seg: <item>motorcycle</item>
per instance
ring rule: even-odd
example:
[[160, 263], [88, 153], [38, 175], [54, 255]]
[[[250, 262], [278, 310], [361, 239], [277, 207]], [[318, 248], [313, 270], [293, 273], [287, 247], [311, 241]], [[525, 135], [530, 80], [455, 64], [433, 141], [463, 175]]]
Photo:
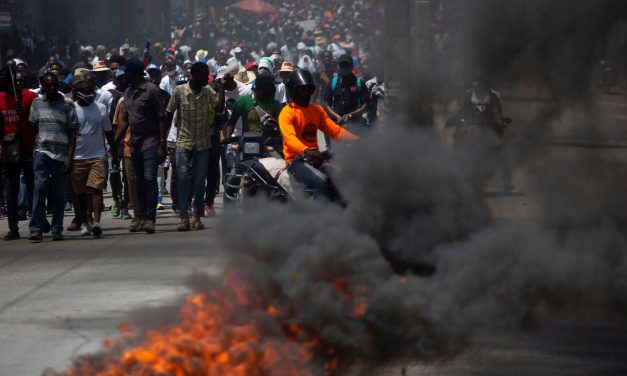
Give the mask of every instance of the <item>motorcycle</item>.
[[[287, 164], [280, 154], [273, 151], [272, 146], [265, 146], [265, 152], [258, 157], [246, 158], [242, 159], [237, 165], [234, 172], [227, 181], [226, 198], [240, 210], [244, 210], [247, 202], [253, 198], [263, 197], [269, 201], [284, 203], [309, 199], [313, 196], [313, 192], [308, 189], [287, 172]], [[329, 179], [329, 199], [345, 207], [344, 202], [331, 179]], [[322, 163], [327, 165], [332, 157], [330, 153], [322, 152]], [[300, 155], [296, 158], [307, 161], [304, 155]]]

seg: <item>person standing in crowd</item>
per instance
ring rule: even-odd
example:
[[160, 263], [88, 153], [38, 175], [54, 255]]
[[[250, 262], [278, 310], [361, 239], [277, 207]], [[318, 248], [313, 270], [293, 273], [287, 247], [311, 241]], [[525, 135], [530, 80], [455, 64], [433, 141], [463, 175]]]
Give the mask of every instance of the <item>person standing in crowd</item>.
[[326, 50], [320, 53], [320, 58], [321, 72], [317, 77], [317, 83], [318, 103], [323, 103], [326, 89], [330, 84], [332, 79], [337, 75], [337, 64], [334, 60], [333, 55], [331, 51]]
[[125, 106], [124, 122], [118, 132], [124, 135], [127, 126], [131, 128], [131, 151], [134, 169], [138, 190], [142, 192], [139, 198], [138, 207], [140, 221], [139, 228], [152, 235], [155, 231], [156, 209], [158, 197], [157, 175], [158, 165], [164, 161], [167, 151], [166, 137], [167, 133], [162, 93], [157, 86], [147, 81], [144, 77], [144, 70], [142, 62], [136, 57], [126, 62], [125, 69], [129, 86], [125, 92], [124, 100]]
[[[115, 69], [115, 76], [112, 82], [102, 87], [101, 93], [97, 100], [97, 103], [104, 105], [107, 111], [107, 115], [112, 124], [115, 112], [118, 103], [124, 95], [127, 85], [124, 74], [124, 69], [118, 65]], [[124, 192], [124, 178], [119, 165], [112, 163], [109, 172], [109, 178], [111, 186], [113, 203], [112, 202], [110, 213], [113, 218], [119, 218], [128, 219], [130, 218], [127, 207], [122, 204]], [[113, 149], [113, 145], [109, 144], [109, 148]], [[121, 61], [117, 58], [115, 64]], [[105, 90], [106, 86], [110, 88]], [[119, 150], [115, 152], [119, 154]], [[113, 150], [110, 154], [113, 155]]]
[[[189, 83], [178, 86], [171, 98], [167, 108], [168, 121], [172, 121], [175, 111], [178, 115], [176, 124], [178, 131], [176, 157], [176, 161], [178, 180], [178, 205], [181, 220], [176, 230], [188, 231], [192, 228], [201, 230], [204, 226], [200, 218], [203, 214], [203, 202], [205, 190], [205, 182], [207, 174], [210, 154], [212, 127], [216, 113], [224, 112], [225, 94], [224, 89], [220, 90], [219, 97], [208, 84], [209, 67], [204, 63], [198, 62], [193, 64], [190, 70], [191, 76]], [[193, 177], [193, 195], [192, 222], [189, 221], [189, 186]]]
[[[70, 162], [67, 157], [73, 153], [78, 122], [74, 103], [58, 92], [59, 82], [57, 75], [51, 72], [47, 72], [39, 79], [45, 96], [33, 100], [29, 121], [36, 131], [36, 135], [34, 151], [34, 181], [33, 212], [29, 227], [31, 233], [30, 240], [34, 242], [42, 242], [44, 233], [52, 231], [52, 239], [56, 241], [63, 240], [63, 221], [67, 183], [65, 173], [69, 172]], [[46, 199], [51, 188], [51, 196], [53, 204], [53, 216], [51, 226], [46, 220]]]
[[[33, 190], [33, 149], [35, 141], [35, 133], [28, 124], [29, 113], [33, 100], [38, 96], [29, 90], [23, 88], [17, 82], [17, 74], [9, 67], [4, 67], [0, 72], [0, 140], [2, 140], [2, 164], [0, 174], [4, 171], [7, 181], [6, 200], [9, 231], [4, 237], [5, 241], [20, 239], [18, 224], [19, 219], [18, 212], [18, 198], [20, 186], [20, 176], [23, 172], [27, 194], [32, 198]], [[0, 190], [4, 189], [0, 184]]]
[[[76, 222], [81, 225], [81, 236], [92, 235], [99, 238], [102, 234], [100, 223], [102, 208], [103, 190], [107, 176], [107, 152], [105, 148], [105, 136], [110, 145], [114, 146], [113, 132], [110, 119], [105, 106], [99, 103], [94, 103], [95, 93], [91, 84], [82, 76], [77, 76], [72, 81], [78, 124], [78, 128], [75, 145], [74, 152], [69, 155], [69, 166], [73, 188], [76, 195], [77, 217]], [[116, 148], [112, 146], [111, 150], [114, 166], [119, 165]], [[88, 222], [93, 214], [93, 226]]]
[[136, 176], [134, 172], [131, 150], [131, 129], [127, 125], [125, 118], [126, 109], [125, 108], [124, 97], [122, 97], [118, 103], [115, 111], [113, 124], [116, 128], [115, 140], [116, 149], [122, 151], [123, 160], [123, 169], [128, 183], [124, 192], [124, 203], [127, 208], [132, 206], [134, 213], [129, 229], [132, 232], [136, 232], [143, 231], [139, 217], [139, 200], [136, 180]]
[[164, 63], [163, 68], [166, 74], [160, 79], [159, 87], [164, 90], [170, 95], [172, 95], [177, 85], [177, 69], [176, 64], [173, 60], [169, 60]]
[[293, 64], [285, 61], [282, 65], [280, 70], [278, 71], [281, 82], [277, 87], [277, 95], [276, 99], [284, 105], [285, 105], [291, 101], [285, 85], [290, 75], [294, 70]]
[[[157, 210], [164, 210], [165, 208], [162, 203], [163, 199], [162, 195], [167, 194], [166, 186], [167, 180], [167, 173], [165, 169], [165, 165], [167, 162], [167, 157], [159, 166], [157, 175], [159, 196], [158, 197]], [[151, 64], [146, 67], [146, 71], [149, 76], [149, 82], [153, 83], [154, 85], [159, 86], [162, 78], [161, 71], [156, 65]], [[161, 93], [163, 97], [164, 106], [166, 106], [169, 102], [171, 95], [168, 91], [163, 89], [164, 88], [159, 87]], [[169, 127], [169, 124], [165, 125]]]
[[362, 116], [368, 109], [369, 101], [369, 94], [366, 86], [362, 79], [355, 76], [352, 72], [354, 66], [352, 56], [344, 53], [338, 60], [339, 68], [339, 75], [332, 78], [327, 86], [324, 100], [325, 104], [324, 108], [332, 119], [337, 123], [356, 133], [361, 133], [365, 130], [366, 124]]

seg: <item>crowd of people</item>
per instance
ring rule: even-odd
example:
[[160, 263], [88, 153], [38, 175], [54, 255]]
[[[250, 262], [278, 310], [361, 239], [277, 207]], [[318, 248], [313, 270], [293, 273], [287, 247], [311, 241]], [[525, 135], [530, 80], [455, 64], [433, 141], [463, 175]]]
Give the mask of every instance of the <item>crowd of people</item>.
[[[141, 47], [125, 42], [118, 48], [83, 46], [74, 63], [71, 56], [58, 50], [41, 68], [34, 69], [17, 56], [11, 56], [0, 72], [0, 134], [2, 141], [2, 181], [0, 185], [0, 204], [8, 219], [9, 231], [3, 240], [20, 239], [19, 222], [29, 218], [30, 241], [40, 242], [49, 231], [53, 240], [62, 240], [64, 231], [76, 231], [85, 236], [101, 237], [105, 189], [112, 193], [111, 217], [130, 220], [129, 231], [154, 233], [157, 210], [163, 207], [163, 195], [170, 194], [173, 212], [180, 217], [179, 232], [203, 228], [202, 217], [215, 215], [214, 201], [225, 172], [237, 162], [238, 155], [224, 141], [247, 132], [259, 130], [266, 116], [277, 120], [283, 137], [283, 151], [291, 173], [318, 197], [325, 192], [325, 183], [316, 168], [296, 156], [303, 155], [312, 162], [320, 158], [316, 135], [319, 129], [335, 140], [354, 139], [374, 123], [377, 112], [376, 99], [381, 97], [381, 78], [373, 75], [366, 64], [370, 56], [365, 27], [360, 21], [360, 11], [374, 11], [367, 1], [338, 1], [333, 12], [325, 11], [320, 1], [307, 1], [302, 5], [287, 3], [263, 25], [229, 12], [222, 23], [212, 24], [208, 34], [178, 30], [173, 33], [173, 42], [166, 48], [164, 43], [147, 43]], [[65, 211], [74, 211], [71, 223], [64, 223]], [[307, 31], [299, 21], [317, 20]], [[197, 46], [201, 43], [210, 44], [212, 52]]]

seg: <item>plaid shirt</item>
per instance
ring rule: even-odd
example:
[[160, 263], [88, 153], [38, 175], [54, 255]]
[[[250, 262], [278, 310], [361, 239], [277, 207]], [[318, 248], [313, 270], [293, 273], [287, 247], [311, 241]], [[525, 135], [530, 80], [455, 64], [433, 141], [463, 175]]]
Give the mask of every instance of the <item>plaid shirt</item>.
[[213, 131], [212, 125], [215, 118], [215, 109], [218, 99], [217, 95], [211, 87], [207, 86], [203, 87], [199, 94], [195, 95], [188, 84], [185, 84], [177, 86], [172, 95], [166, 111], [170, 113], [177, 112], [177, 119], [176, 124], [178, 132], [177, 143], [177, 147], [188, 149], [204, 150], [211, 148], [211, 143], [210, 138]]

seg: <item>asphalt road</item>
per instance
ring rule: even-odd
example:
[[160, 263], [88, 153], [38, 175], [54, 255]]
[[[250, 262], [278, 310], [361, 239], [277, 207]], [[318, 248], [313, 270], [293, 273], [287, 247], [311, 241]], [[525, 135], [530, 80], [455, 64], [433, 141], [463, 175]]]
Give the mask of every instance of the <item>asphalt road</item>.
[[[159, 213], [155, 235], [129, 233], [126, 227], [130, 221], [111, 218], [108, 212], [103, 215], [104, 238], [100, 239], [80, 238], [77, 233], [65, 233], [66, 240], [54, 243], [48, 236], [42, 243], [32, 244], [25, 239], [0, 244], [0, 376], [21, 376], [40, 375], [48, 366], [60, 371], [67, 367], [74, 356], [89, 353], [100, 349], [102, 339], [117, 333], [118, 324], [132, 316], [137, 309], [167, 305], [187, 294], [186, 279], [195, 272], [221, 273], [221, 261], [216, 252], [214, 224], [217, 219], [206, 220], [207, 229], [181, 234], [176, 232], [175, 226], [177, 219], [167, 210]], [[27, 235], [27, 222], [21, 222], [23, 236]], [[6, 220], [1, 221], [0, 232], [6, 233]], [[66, 215], [66, 226], [72, 219]]]
[[[175, 229], [177, 219], [167, 210], [159, 213], [157, 234], [130, 234], [126, 229], [127, 221], [111, 218], [107, 212], [103, 217], [105, 236], [101, 239], [81, 238], [74, 233], [66, 233], [66, 241], [54, 243], [48, 239], [38, 245], [26, 241], [0, 242], [0, 376], [37, 376], [49, 368], [60, 370], [67, 368], [76, 356], [99, 351], [103, 339], [117, 334], [120, 322], [137, 319], [139, 310], [158, 311], [160, 307], [170, 306], [190, 292], [186, 287], [187, 278], [195, 272], [221, 273], [222, 265], [215, 239], [215, 226], [220, 217], [206, 220], [207, 229], [180, 234]], [[572, 317], [550, 317], [534, 329], [484, 333], [470, 341], [461, 353], [449, 358], [409, 359], [371, 368], [361, 364], [348, 372], [346, 376], [377, 375], [385, 376], [462, 375], [627, 375], [627, 323], [597, 312], [583, 312]], [[524, 218], [533, 206], [529, 197], [522, 194], [498, 196], [489, 199], [495, 213], [516, 213]], [[2, 221], [0, 231], [5, 231], [6, 221]]]
[[[104, 239], [82, 239], [75, 233], [66, 233], [66, 241], [53, 242], [48, 238], [39, 244], [32, 244], [27, 240], [0, 243], [0, 376], [37, 376], [50, 367], [60, 371], [67, 368], [74, 357], [100, 350], [102, 339], [117, 334], [119, 323], [137, 315], [137, 310], [157, 308], [170, 305], [190, 292], [186, 285], [187, 278], [196, 271], [221, 274], [223, 263], [216, 242], [215, 226], [220, 217], [206, 220], [207, 229], [180, 234], [175, 229], [177, 220], [167, 209], [159, 213], [156, 235], [132, 234], [125, 229], [129, 221], [110, 218], [108, 212], [103, 215]], [[611, 317], [601, 312], [581, 312], [572, 317], [556, 316], [543, 321], [536, 329], [484, 333], [474, 339], [456, 357], [444, 359], [412, 359], [372, 368], [358, 366], [346, 375], [627, 375], [627, 325], [624, 318]], [[534, 183], [526, 179], [527, 169], [521, 168], [514, 171], [515, 194], [502, 195], [496, 194], [488, 199], [495, 217], [516, 221], [533, 221], [539, 203], [534, 200]], [[590, 149], [544, 146], [544, 151], [566, 159], [590, 153]], [[602, 183], [605, 174], [595, 171], [594, 165], [583, 165], [583, 179]], [[602, 152], [609, 160], [623, 160], [622, 166], [627, 166], [627, 157], [622, 149], [610, 149]], [[624, 97], [607, 98], [611, 106], [622, 105], [618, 119], [627, 118]], [[6, 233], [6, 219], [1, 219], [0, 234]], [[622, 130], [610, 129], [620, 142]], [[27, 237], [26, 222], [22, 222], [22, 236]], [[490, 189], [498, 192], [498, 184], [493, 184]], [[600, 191], [605, 184], [594, 184]]]

